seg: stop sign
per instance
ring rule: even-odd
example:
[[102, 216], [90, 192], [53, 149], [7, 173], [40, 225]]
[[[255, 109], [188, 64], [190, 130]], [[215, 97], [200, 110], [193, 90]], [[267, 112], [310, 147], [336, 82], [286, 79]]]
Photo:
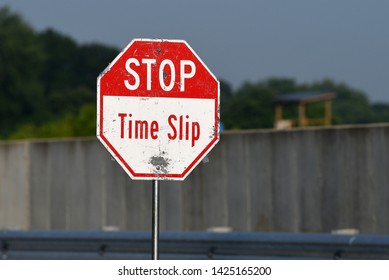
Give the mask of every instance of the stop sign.
[[133, 179], [162, 179], [183, 180], [206, 155], [219, 140], [219, 82], [186, 42], [181, 40], [135, 39], [129, 44], [99, 76], [97, 82], [97, 136], [113, 157]]

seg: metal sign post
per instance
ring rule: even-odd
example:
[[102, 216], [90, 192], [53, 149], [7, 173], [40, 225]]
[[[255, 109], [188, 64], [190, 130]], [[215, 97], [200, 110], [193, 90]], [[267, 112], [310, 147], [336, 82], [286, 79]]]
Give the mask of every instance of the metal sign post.
[[159, 259], [158, 243], [159, 239], [159, 180], [184, 180], [219, 141], [220, 83], [186, 41], [182, 40], [148, 39], [133, 39], [99, 76], [97, 80], [97, 126], [96, 135], [112, 156], [132, 179], [152, 180], [153, 196], [152, 259]]
[[159, 258], [159, 196], [160, 198], [159, 189], [159, 180], [153, 180], [152, 183], [152, 195], [153, 199], [152, 204], [152, 260], [158, 260]]

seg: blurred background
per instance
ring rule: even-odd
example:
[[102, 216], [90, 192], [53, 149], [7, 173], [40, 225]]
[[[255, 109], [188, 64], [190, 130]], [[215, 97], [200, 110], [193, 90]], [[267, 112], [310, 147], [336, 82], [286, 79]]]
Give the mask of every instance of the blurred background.
[[[338, 124], [353, 124], [389, 121], [389, 95], [387, 91], [389, 32], [386, 28], [389, 24], [386, 13], [389, 9], [389, 2], [369, 3], [365, 1], [322, 1], [315, 3], [306, 0], [269, 2], [265, 1], [198, 1], [194, 2], [171, 0], [160, 3], [152, 1], [76, 1], [56, 2], [45, 0], [30, 2], [19, 0], [1, 0], [1, 29], [0, 138], [5, 139], [40, 137], [95, 135], [95, 119], [96, 77], [133, 38], [154, 38], [185, 39], [221, 81], [221, 119], [226, 129], [269, 128], [274, 125], [273, 100], [282, 94], [312, 90], [336, 91], [337, 97], [333, 105], [333, 123]], [[311, 108], [309, 115], [317, 115], [320, 108]]]

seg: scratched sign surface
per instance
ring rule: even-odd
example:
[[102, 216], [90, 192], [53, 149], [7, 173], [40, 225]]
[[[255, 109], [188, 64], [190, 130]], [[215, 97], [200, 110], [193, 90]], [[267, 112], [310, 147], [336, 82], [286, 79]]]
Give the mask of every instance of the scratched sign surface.
[[113, 157], [133, 179], [160, 179], [183, 180], [219, 141], [219, 82], [187, 43], [181, 40], [135, 39], [129, 44], [99, 76], [97, 82], [97, 136]]

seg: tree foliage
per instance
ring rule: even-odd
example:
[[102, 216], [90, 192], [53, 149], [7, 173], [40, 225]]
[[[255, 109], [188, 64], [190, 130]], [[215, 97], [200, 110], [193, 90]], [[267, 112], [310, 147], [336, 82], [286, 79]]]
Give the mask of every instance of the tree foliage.
[[9, 9], [5, 8], [0, 9], [0, 135], [5, 135], [11, 131], [26, 118], [36, 121], [37, 117], [34, 113], [43, 109], [42, 102], [43, 97], [42, 84], [40, 81], [40, 73], [44, 59], [44, 52], [42, 52], [41, 44], [33, 30], [17, 15], [10, 13]]
[[273, 106], [272, 105], [274, 98], [273, 92], [261, 84], [255, 84], [245, 83], [242, 87], [238, 89], [236, 93], [226, 102], [224, 111], [223, 108], [221, 119], [227, 129], [245, 129], [252, 128], [271, 127], [272, 123]]
[[[13, 13], [7, 8], [0, 8], [0, 138], [14, 138], [18, 135], [23, 138], [30, 137], [73, 136], [91, 135], [95, 133], [90, 130], [90, 124], [87, 125], [85, 131], [75, 127], [71, 120], [76, 119], [92, 104], [96, 104], [96, 79], [99, 74], [117, 54], [118, 50], [99, 44], [91, 44], [79, 45], [71, 38], [50, 29], [40, 33], [35, 31], [18, 15]], [[89, 120], [91, 124], [95, 122], [95, 116]]]
[[[374, 104], [370, 103], [365, 93], [359, 90], [351, 88], [343, 83], [337, 83], [331, 80], [327, 79], [309, 84], [305, 83], [298, 84], [293, 79], [283, 78], [271, 78], [266, 80], [255, 83], [246, 83], [233, 94], [228, 100], [225, 105], [227, 108], [222, 111], [221, 119], [227, 129], [264, 128], [268, 128], [273, 127], [274, 121], [274, 100], [279, 96], [283, 94], [306, 91], [330, 91], [336, 93], [336, 97], [333, 102], [333, 124], [358, 124], [378, 122], [389, 122], [389, 104], [384, 103]], [[317, 103], [308, 105], [307, 111], [308, 117], [316, 117], [323, 115], [324, 109], [323, 104]], [[297, 108], [287, 108], [285, 115], [297, 115]]]
[[[51, 29], [41, 32], [37, 32], [17, 14], [13, 13], [6, 7], [0, 9], [0, 138], [20, 139], [27, 138], [84, 136], [95, 135], [96, 117], [96, 79], [99, 74], [118, 53], [117, 49], [99, 44], [79, 44], [69, 37]], [[379, 122], [389, 122], [389, 103], [370, 104], [366, 94], [341, 83], [337, 83], [331, 80], [325, 80], [312, 83], [300, 83], [288, 78], [272, 78], [254, 83], [246, 82], [235, 91], [227, 81], [221, 81], [221, 119], [226, 129], [272, 128], [274, 121], [274, 101], [277, 96], [297, 91], [329, 90], [338, 94], [333, 104], [333, 121], [337, 124], [345, 124]], [[317, 104], [308, 106], [308, 114], [312, 116], [320, 115], [324, 107]], [[297, 113], [289, 108], [284, 114], [292, 115]]]
[[32, 123], [25, 123], [19, 127], [9, 135], [9, 139], [23, 139], [34, 138], [69, 137], [90, 136], [95, 134], [96, 130], [96, 107], [94, 103], [90, 103], [82, 106], [78, 114], [74, 115], [69, 113], [64, 115], [60, 118], [51, 120], [39, 125]]

